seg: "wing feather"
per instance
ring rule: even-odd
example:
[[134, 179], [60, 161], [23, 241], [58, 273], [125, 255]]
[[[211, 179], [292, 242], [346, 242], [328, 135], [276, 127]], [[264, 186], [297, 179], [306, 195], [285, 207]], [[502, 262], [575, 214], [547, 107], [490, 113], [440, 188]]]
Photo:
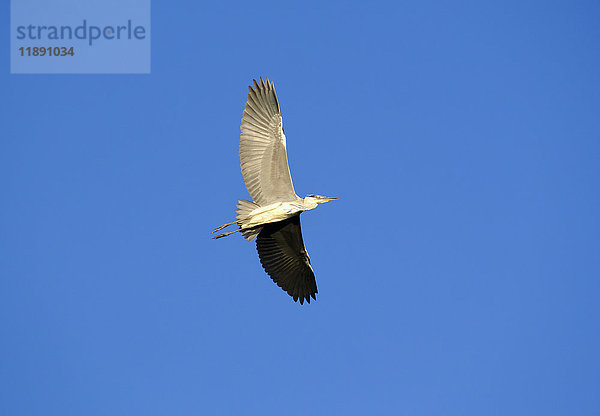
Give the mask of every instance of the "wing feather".
[[239, 148], [240, 160], [240, 166], [246, 187], [254, 202], [263, 206], [273, 202], [295, 200], [297, 197], [294, 190], [287, 159], [286, 141], [282, 126], [282, 118], [273, 82], [261, 78], [259, 82], [254, 80], [254, 87], [250, 87], [242, 118]]
[[314, 300], [318, 292], [314, 273], [310, 264], [310, 260], [302, 239], [299, 214], [280, 222], [265, 224], [256, 241], [257, 249], [262, 266], [276, 284], [289, 294], [296, 302], [299, 298], [301, 304], [306, 300], [309, 304], [311, 296]]

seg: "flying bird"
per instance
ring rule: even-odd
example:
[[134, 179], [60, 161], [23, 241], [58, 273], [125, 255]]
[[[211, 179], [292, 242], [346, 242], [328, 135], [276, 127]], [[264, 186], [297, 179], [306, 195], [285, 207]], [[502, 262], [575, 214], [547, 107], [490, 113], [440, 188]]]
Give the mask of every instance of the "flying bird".
[[303, 304], [305, 299], [309, 304], [311, 297], [316, 300], [317, 288], [314, 272], [311, 266], [309, 257], [303, 242], [299, 217], [302, 212], [314, 209], [318, 204], [338, 199], [314, 194], [301, 198], [295, 193], [287, 161], [286, 140], [282, 125], [282, 115], [273, 82], [261, 78], [258, 83], [255, 79], [250, 87], [242, 117], [239, 147], [240, 165], [245, 184], [253, 202], [242, 199], [238, 200], [236, 212], [236, 220], [216, 228], [213, 233], [234, 224], [238, 226], [236, 230], [216, 235], [214, 239], [224, 237], [239, 231], [249, 242], [256, 238], [256, 245], [261, 264], [274, 282], [296, 300]]

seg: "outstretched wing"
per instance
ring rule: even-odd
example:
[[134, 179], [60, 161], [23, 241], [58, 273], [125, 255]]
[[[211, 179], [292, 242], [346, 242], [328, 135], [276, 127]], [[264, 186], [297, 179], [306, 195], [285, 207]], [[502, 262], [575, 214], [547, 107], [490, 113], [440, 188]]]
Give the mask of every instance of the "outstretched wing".
[[273, 281], [297, 301], [299, 298], [302, 305], [305, 300], [310, 304], [310, 297], [316, 300], [317, 287], [314, 273], [310, 264], [310, 260], [302, 239], [299, 214], [280, 222], [265, 224], [256, 241], [257, 249], [262, 266], [271, 277]]
[[239, 147], [240, 163], [242, 173], [246, 187], [254, 202], [263, 206], [273, 202], [282, 201], [293, 201], [296, 197], [288, 165], [286, 149], [286, 139], [282, 127], [282, 118], [273, 82], [261, 80], [258, 84], [254, 79], [254, 87], [249, 87], [249, 91], [243, 114]]

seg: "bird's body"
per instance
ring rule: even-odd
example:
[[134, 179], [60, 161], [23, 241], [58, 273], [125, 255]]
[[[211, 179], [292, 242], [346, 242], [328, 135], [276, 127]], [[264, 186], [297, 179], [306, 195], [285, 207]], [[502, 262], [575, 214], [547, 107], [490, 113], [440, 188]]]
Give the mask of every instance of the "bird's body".
[[281, 113], [273, 83], [261, 78], [259, 84], [255, 81], [249, 92], [242, 119], [239, 149], [241, 170], [246, 187], [253, 201], [239, 199], [236, 211], [236, 221], [217, 227], [214, 232], [236, 223], [239, 229], [212, 237], [219, 238], [239, 231], [249, 242], [257, 237], [257, 250], [264, 269], [276, 283], [302, 304], [305, 299], [310, 303], [310, 297], [316, 300], [317, 289], [313, 271], [302, 238], [299, 217], [301, 212], [313, 209], [320, 203], [336, 199], [313, 194], [302, 199], [295, 194], [287, 161], [286, 139], [283, 131]]
[[277, 202], [264, 206], [259, 206], [252, 211], [245, 217], [243, 217], [238, 220], [242, 229], [251, 229], [264, 224], [281, 221], [287, 219], [304, 211], [316, 208], [317, 204], [305, 204], [301, 202]]

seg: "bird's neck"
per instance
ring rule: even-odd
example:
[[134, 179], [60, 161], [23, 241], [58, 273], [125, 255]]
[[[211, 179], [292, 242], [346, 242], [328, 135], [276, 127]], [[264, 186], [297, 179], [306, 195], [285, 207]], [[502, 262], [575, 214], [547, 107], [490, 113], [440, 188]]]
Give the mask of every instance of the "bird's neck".
[[318, 204], [313, 197], [305, 197], [303, 200], [304, 204], [308, 209], [312, 209], [316, 208]]

